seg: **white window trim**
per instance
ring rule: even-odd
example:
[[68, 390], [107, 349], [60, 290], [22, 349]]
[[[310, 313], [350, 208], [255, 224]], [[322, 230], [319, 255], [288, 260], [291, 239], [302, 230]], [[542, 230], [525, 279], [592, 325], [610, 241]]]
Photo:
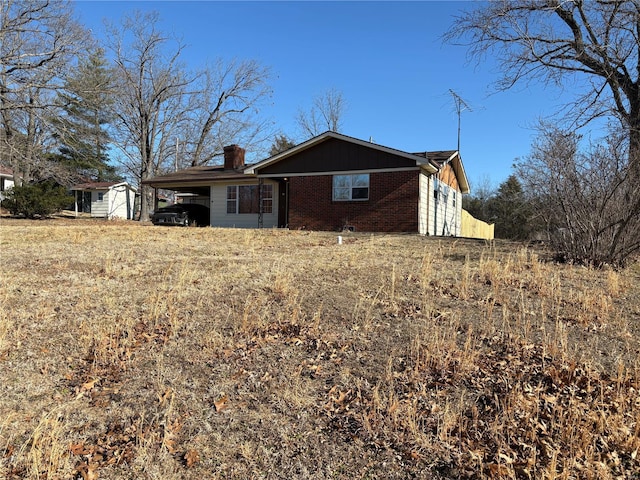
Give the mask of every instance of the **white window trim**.
[[[238, 209], [238, 185], [228, 185], [225, 190], [226, 198], [226, 205], [225, 209], [227, 215], [237, 215]], [[229, 188], [233, 188], [235, 192], [235, 199], [229, 199]], [[234, 212], [230, 214], [228, 207], [231, 201], [234, 201], [235, 206], [234, 207]]]
[[[332, 176], [332, 201], [337, 202], [351, 202], [368, 201], [370, 197], [370, 173], [356, 173], [354, 174], [341, 174]], [[367, 180], [367, 198], [353, 198], [353, 192], [354, 188], [363, 188], [365, 187], [359, 186], [354, 187], [352, 181], [353, 177], [358, 176], [362, 176], [366, 174]], [[335, 181], [336, 177], [345, 177], [350, 179], [348, 187], [340, 187], [343, 188], [349, 188], [349, 192], [350, 194], [348, 199], [344, 198], [336, 198], [336, 190]]]
[[[240, 196], [239, 187], [259, 187], [259, 185], [249, 184], [240, 184], [238, 185], [227, 185], [225, 190], [226, 198], [226, 215], [258, 215], [258, 212], [252, 213], [239, 213], [239, 204]], [[273, 213], [274, 201], [274, 188], [272, 184], [266, 184], [263, 186], [270, 186], [271, 192], [271, 196], [260, 199], [258, 200], [262, 202], [263, 209], [263, 213], [268, 215]], [[271, 212], [264, 212], [264, 200], [271, 200]], [[228, 196], [229, 188], [235, 188], [235, 199], [231, 199], [230, 200]], [[233, 213], [228, 212], [228, 207], [229, 203], [234, 200], [235, 200], [235, 208]]]

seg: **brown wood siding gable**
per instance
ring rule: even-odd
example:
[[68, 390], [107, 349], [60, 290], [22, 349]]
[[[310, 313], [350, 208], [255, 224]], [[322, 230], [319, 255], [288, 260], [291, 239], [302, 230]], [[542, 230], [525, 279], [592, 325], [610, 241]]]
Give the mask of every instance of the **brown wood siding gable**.
[[450, 164], [447, 164], [441, 171], [438, 175], [438, 179], [458, 191], [461, 191], [461, 189], [454, 170]]
[[347, 171], [370, 170], [416, 167], [416, 161], [386, 152], [334, 138], [330, 138], [325, 141], [259, 170], [258, 175], [283, 175]]

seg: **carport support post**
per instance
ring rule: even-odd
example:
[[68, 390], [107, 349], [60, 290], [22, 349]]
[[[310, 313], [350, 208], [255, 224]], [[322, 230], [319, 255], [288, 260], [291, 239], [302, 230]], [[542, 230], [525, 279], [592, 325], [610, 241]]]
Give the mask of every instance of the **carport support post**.
[[155, 213], [158, 209], [158, 198], [157, 189], [155, 186], [153, 189], [154, 200], [153, 203], [154, 207], [154, 211]]
[[258, 224], [258, 228], [262, 229], [263, 227], [263, 188], [264, 182], [263, 178], [258, 178], [259, 203]]

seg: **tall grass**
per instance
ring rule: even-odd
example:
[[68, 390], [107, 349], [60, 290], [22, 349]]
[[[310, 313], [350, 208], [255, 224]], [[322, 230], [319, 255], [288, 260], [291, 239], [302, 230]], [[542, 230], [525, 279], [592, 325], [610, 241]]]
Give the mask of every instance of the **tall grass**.
[[544, 252], [518, 245], [408, 236], [348, 234], [340, 246], [332, 233], [206, 229], [166, 229], [127, 223], [81, 223], [7, 222], [1, 240], [6, 267], [0, 292], [0, 474], [7, 478], [360, 478], [405, 478], [428, 475], [438, 478], [625, 478], [639, 471], [640, 434], [637, 299], [640, 270], [602, 271], [546, 262]]

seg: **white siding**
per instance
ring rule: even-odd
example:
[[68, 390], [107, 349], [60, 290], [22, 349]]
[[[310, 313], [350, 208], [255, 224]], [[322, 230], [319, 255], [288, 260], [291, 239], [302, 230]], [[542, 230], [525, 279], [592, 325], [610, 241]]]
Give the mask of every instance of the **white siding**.
[[[132, 189], [125, 185], [119, 185], [107, 190], [91, 191], [91, 217], [114, 219], [112, 218], [129, 219], [133, 219], [133, 214], [135, 197], [135, 193]], [[99, 193], [103, 193], [103, 199], [99, 200]]]
[[441, 223], [441, 219], [438, 219], [438, 203], [436, 199], [434, 194], [434, 190], [436, 182], [434, 176], [430, 176], [429, 181], [428, 199], [429, 209], [429, 218], [428, 229], [429, 235], [436, 235], [436, 230], [439, 223]]
[[131, 219], [133, 216], [134, 192], [125, 185], [122, 185], [114, 187], [104, 194], [106, 199], [108, 197], [109, 210], [108, 208], [108, 218], [112, 218]]
[[[217, 183], [211, 187], [210, 202], [211, 222], [211, 226], [218, 227], [258, 228], [258, 214], [227, 214], [227, 186], [238, 185], [256, 185], [259, 183], [255, 180], [249, 181], [237, 181], [225, 183]], [[268, 183], [273, 185], [273, 204], [272, 213], [267, 214], [263, 214], [263, 228], [270, 228], [278, 226], [278, 183], [266, 180], [263, 182]]]
[[454, 220], [455, 224], [455, 236], [460, 236], [462, 232], [462, 194], [460, 191], [456, 191], [455, 206], [455, 216]]
[[[430, 235], [443, 236], [460, 236], [461, 210], [461, 193], [433, 176], [430, 182], [431, 186], [430, 190], [430, 222], [428, 230]], [[436, 188], [438, 191], [437, 196], [433, 193]]]
[[[109, 198], [108, 191], [97, 191], [93, 190], [95, 191], [91, 191], [91, 216], [93, 217], [106, 218], [108, 214], [109, 208]], [[104, 194], [102, 200], [99, 200], [99, 195], [100, 193]]]
[[[460, 236], [461, 232], [462, 198], [461, 192], [438, 180], [436, 176], [422, 173], [420, 176], [419, 187], [420, 191], [419, 216], [419, 232], [421, 235], [444, 236]], [[436, 197], [434, 189], [438, 188], [438, 194]]]
[[429, 222], [430, 214], [429, 209], [432, 196], [432, 192], [430, 186], [430, 176], [423, 172], [421, 172], [419, 178], [419, 198], [418, 219], [419, 235], [429, 235]]

